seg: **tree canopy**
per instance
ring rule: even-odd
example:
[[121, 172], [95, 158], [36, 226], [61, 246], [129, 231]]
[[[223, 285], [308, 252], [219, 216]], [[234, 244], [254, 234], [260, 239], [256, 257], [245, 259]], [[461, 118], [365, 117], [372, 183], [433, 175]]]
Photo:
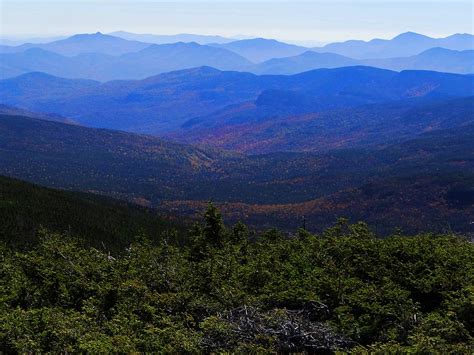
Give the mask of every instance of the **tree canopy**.
[[241, 222], [227, 229], [217, 209], [211, 204], [200, 222], [193, 226], [184, 244], [177, 233], [165, 233], [158, 243], [151, 243], [143, 233], [118, 254], [111, 254], [68, 235], [42, 230], [39, 243], [22, 250], [5, 244], [0, 247], [0, 350], [4, 352], [113, 352], [150, 351], [177, 352], [220, 352], [224, 351], [281, 352], [333, 352], [339, 350], [358, 352], [471, 352], [473, 348], [474, 290], [474, 245], [460, 237], [444, 235], [393, 236], [383, 239], [377, 239], [364, 223], [349, 225], [345, 219], [318, 236], [301, 230], [290, 236], [272, 230], [258, 235], [250, 232]]

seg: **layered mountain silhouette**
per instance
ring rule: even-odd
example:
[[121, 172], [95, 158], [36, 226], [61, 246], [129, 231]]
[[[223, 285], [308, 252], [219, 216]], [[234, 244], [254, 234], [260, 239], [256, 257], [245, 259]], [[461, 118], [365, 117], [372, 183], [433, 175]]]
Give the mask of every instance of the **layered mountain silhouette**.
[[235, 40], [233, 39], [215, 35], [207, 35], [189, 34], [185, 33], [173, 35], [140, 34], [132, 33], [124, 31], [117, 31], [110, 33], [110, 35], [118, 37], [129, 40], [141, 41], [142, 42], [157, 44], [168, 44], [180, 42], [193, 42], [201, 44], [219, 44], [232, 42]]
[[474, 73], [474, 50], [467, 50], [459, 51], [436, 47], [429, 49], [417, 55], [409, 57], [382, 59], [374, 59], [361, 61], [366, 65], [395, 70], [404, 70], [408, 69], [417, 70], [432, 70], [442, 72], [447, 72], [465, 74], [470, 74]]
[[307, 51], [299, 55], [281, 58], [274, 58], [259, 64], [252, 68], [252, 72], [259, 74], [295, 74], [316, 69], [327, 68], [334, 68], [350, 66], [362, 65], [362, 62], [351, 58], [332, 53], [319, 53], [312, 51]]
[[298, 55], [308, 50], [307, 48], [282, 42], [276, 40], [260, 38], [250, 39], [240, 40], [228, 43], [217, 45], [216, 46], [232, 51], [244, 57], [253, 62], [258, 63], [274, 58], [280, 58]]
[[221, 71], [206, 67], [167, 73], [137, 81], [114, 81], [102, 84], [96, 81], [64, 79], [39, 73], [26, 74], [15, 78], [0, 81], [0, 103], [47, 113], [53, 112], [73, 119], [84, 125], [125, 130], [151, 134], [161, 134], [175, 130], [193, 118], [191, 122], [210, 121], [219, 121], [216, 117], [222, 116], [231, 121], [240, 122], [273, 118], [339, 108], [354, 107], [359, 105], [407, 99], [464, 97], [474, 95], [474, 76], [421, 71], [405, 71], [400, 73], [387, 70], [359, 66], [333, 69], [322, 69], [289, 76], [259, 76], [248, 73]]
[[31, 48], [38, 48], [67, 56], [72, 56], [87, 53], [97, 53], [113, 55], [120, 55], [126, 53], [138, 51], [149, 46], [150, 44], [137, 41], [132, 41], [113, 36], [108, 35], [98, 32], [94, 34], [79, 34], [63, 39], [47, 43], [40, 44], [38, 43], [28, 43], [14, 47], [2, 46], [2, 53], [14, 53], [23, 52]]
[[406, 70], [428, 70], [453, 73], [465, 74], [474, 73], [474, 50], [469, 50], [457, 51], [438, 47], [429, 49], [417, 55], [406, 57], [374, 59], [355, 59], [332, 53], [319, 53], [311, 51], [306, 52], [297, 56], [282, 58], [272, 59], [257, 65], [250, 69], [252, 72], [260, 74], [294, 74], [306, 71], [323, 68], [334, 68], [359, 65], [369, 66], [399, 71]]
[[165, 72], [202, 66], [210, 66], [225, 70], [243, 70], [252, 64], [239, 55], [224, 49], [200, 45], [196, 43], [181, 43], [157, 45], [148, 45], [140, 51], [128, 53], [118, 56], [114, 56], [98, 53], [87, 53], [69, 57], [64, 56], [36, 47], [17, 53], [0, 54], [0, 73], [3, 78], [10, 77], [29, 72], [39, 71], [58, 76], [70, 78], [84, 78], [105, 81], [116, 79], [139, 79]]
[[[118, 37], [97, 33], [95, 34], [82, 34], [45, 44], [29, 43], [18, 46], [0, 46], [0, 78], [7, 78], [38, 71], [61, 77], [89, 79], [104, 81], [114, 80], [141, 79], [164, 72], [204, 66], [210, 66], [218, 69], [251, 72], [259, 74], [293, 74], [321, 68], [333, 68], [360, 65], [370, 66], [400, 71], [409, 69], [428, 70], [466, 74], [474, 73], [472, 35], [455, 35], [442, 39], [436, 39], [411, 33], [399, 36], [392, 40], [375, 40], [368, 42], [345, 42], [341, 44], [333, 44], [316, 50], [267, 39], [253, 39], [234, 41], [226, 43], [209, 43], [205, 45], [189, 41], [194, 36], [178, 35], [175, 39], [183, 37], [184, 41], [166, 44], [156, 44], [127, 40]], [[369, 58], [360, 58], [351, 54], [353, 46], [356, 53], [363, 53], [362, 47], [374, 47], [381, 51], [388, 51], [394, 56], [389, 58], [375, 51]], [[202, 42], [199, 36], [195, 39]]]
[[416, 55], [431, 48], [439, 47], [454, 50], [463, 50], [474, 49], [474, 36], [470, 34], [456, 34], [443, 38], [434, 38], [412, 32], [405, 32], [389, 40], [381, 39], [374, 39], [370, 41], [353, 40], [337, 43], [331, 43], [322, 47], [312, 49], [319, 52], [330, 52], [358, 59], [384, 58], [397, 57], [404, 57]]

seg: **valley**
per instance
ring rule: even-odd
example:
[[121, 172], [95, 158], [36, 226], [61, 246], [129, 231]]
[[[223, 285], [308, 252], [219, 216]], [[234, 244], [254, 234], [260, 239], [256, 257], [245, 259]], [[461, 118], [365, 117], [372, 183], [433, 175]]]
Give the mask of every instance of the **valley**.
[[[456, 189], [464, 189], [468, 195], [473, 182], [474, 125], [469, 123], [453, 128], [439, 129], [399, 143], [372, 149], [362, 148], [329, 150], [323, 153], [276, 153], [250, 156], [208, 148], [200, 148], [172, 143], [158, 138], [116, 131], [89, 128], [27, 117], [2, 115], [0, 119], [1, 135], [1, 174], [31, 181], [52, 187], [98, 193], [179, 214], [195, 215], [209, 200], [230, 207], [229, 215], [261, 228], [266, 225], [275, 225], [288, 230], [299, 226], [303, 214], [316, 229], [332, 224], [338, 216], [372, 220], [385, 225], [386, 232], [402, 226], [410, 231], [421, 231], [429, 225], [430, 229], [443, 230], [445, 225], [431, 226], [439, 218], [457, 222], [450, 227], [460, 231], [468, 231], [473, 211], [471, 203], [458, 205], [448, 198]], [[437, 209], [427, 215], [428, 204], [437, 204]], [[405, 212], [412, 216], [410, 220], [402, 219]], [[393, 216], [393, 222], [389, 222], [385, 215]], [[415, 190], [421, 196], [413, 199]]]

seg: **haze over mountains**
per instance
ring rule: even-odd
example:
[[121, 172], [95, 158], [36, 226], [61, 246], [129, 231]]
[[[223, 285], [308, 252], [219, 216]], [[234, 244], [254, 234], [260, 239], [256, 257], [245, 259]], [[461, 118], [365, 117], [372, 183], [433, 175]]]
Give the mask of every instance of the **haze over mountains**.
[[[321, 48], [308, 48], [262, 38], [233, 41], [227, 41], [219, 37], [207, 37], [188, 35], [179, 35], [166, 39], [150, 35], [138, 35], [119, 33], [129, 39], [98, 33], [92, 34], [81, 34], [49, 43], [28, 43], [17, 46], [0, 46], [0, 77], [7, 78], [35, 71], [39, 71], [62, 77], [90, 79], [102, 81], [121, 79], [141, 79], [164, 72], [203, 66], [210, 66], [218, 69], [251, 72], [258, 74], [293, 74], [315, 69], [363, 65], [400, 71], [409, 69], [428, 70], [466, 74], [474, 72], [473, 56], [474, 43], [473, 36], [467, 34], [450, 36], [443, 39], [436, 39], [411, 33], [400, 35], [391, 40], [355, 41], [331, 44]], [[142, 42], [135, 39], [147, 40], [151, 42]], [[178, 39], [180, 42], [167, 43]]]
[[79, 34], [63, 39], [47, 43], [26, 43], [19, 46], [12, 47], [4, 46], [2, 48], [2, 53], [20, 53], [32, 48], [38, 48], [66, 56], [73, 56], [88, 53], [98, 53], [112, 55], [119, 55], [131, 52], [139, 51], [151, 45], [150, 43], [146, 43], [121, 39], [122, 38], [106, 35], [98, 32], [95, 34]]
[[405, 32], [389, 40], [381, 39], [374, 39], [370, 41], [366, 41], [350, 40], [345, 42], [328, 44], [323, 47], [313, 49], [319, 52], [330, 52], [359, 59], [402, 57], [413, 56], [431, 48], [439, 47], [454, 50], [459, 50], [474, 49], [474, 40], [472, 34], [456, 34], [443, 38], [434, 38], [412, 32]]
[[246, 58], [254, 63], [262, 62], [274, 58], [279, 58], [298, 55], [308, 50], [307, 48], [300, 46], [285, 43], [270, 39], [258, 38], [254, 39], [248, 39], [217, 45], [216, 46], [230, 50]]
[[194, 42], [200, 44], [219, 44], [232, 42], [237, 39], [230, 38], [214, 35], [208, 35], [186, 34], [187, 33], [172, 35], [139, 34], [122, 31], [117, 31], [108, 34], [110, 35], [118, 37], [129, 40], [141, 41], [142, 42], [157, 44], [168, 44], [180, 42]]
[[334, 0], [177, 0], [0, 0], [0, 354], [68, 353], [249, 354], [472, 354], [474, 347], [474, 41], [472, 6], [469, 0], [360, 1]]
[[377, 222], [383, 219], [383, 230], [388, 232], [400, 225], [410, 231], [443, 230], [447, 220], [455, 230], [467, 231], [474, 214], [473, 128], [474, 124], [474, 49], [472, 35], [457, 35], [436, 39], [412, 33], [403, 34], [391, 40], [355, 41], [331, 44], [321, 48], [309, 48], [261, 38], [240, 40], [192, 35], [161, 36], [120, 32], [107, 35], [99, 33], [78, 35], [50, 43], [0, 47], [0, 173], [52, 187], [95, 192], [192, 217], [209, 200], [215, 200], [232, 220], [243, 219], [258, 228], [275, 225], [287, 229], [299, 226], [302, 213], [314, 227], [328, 226], [341, 215]]
[[353, 67], [317, 70], [291, 76], [259, 76], [248, 73], [221, 71], [207, 67], [167, 73], [137, 81], [114, 81], [103, 84], [95, 81], [64, 79], [40, 73], [32, 73], [0, 81], [0, 103], [46, 113], [52, 112], [71, 118], [84, 125], [96, 127], [118, 129], [151, 134], [161, 134], [179, 129], [185, 122], [189, 126], [203, 121], [200, 117], [209, 116], [208, 122], [216, 123], [220, 121], [234, 122], [256, 121], [339, 108], [350, 107], [366, 104], [416, 98], [450, 98], [474, 95], [474, 76], [418, 71], [397, 72], [367, 67]]

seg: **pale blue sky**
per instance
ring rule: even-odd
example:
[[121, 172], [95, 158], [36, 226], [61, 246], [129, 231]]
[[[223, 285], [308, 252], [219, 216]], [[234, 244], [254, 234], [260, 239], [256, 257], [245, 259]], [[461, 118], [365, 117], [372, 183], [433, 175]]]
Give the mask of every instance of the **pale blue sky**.
[[303, 0], [290, 1], [284, 0], [235, 1], [213, 0], [202, 1], [196, 0], [161, 1], [145, 0], [0, 0], [0, 32], [2, 36], [46, 36], [93, 32], [109, 32], [120, 30], [141, 33], [169, 34], [182, 33], [217, 34], [230, 36], [239, 34], [293, 40], [329, 41], [351, 39], [390, 38], [399, 33], [407, 31], [413, 31], [437, 37], [441, 37], [458, 32], [473, 33], [473, 6], [470, 0], [439, 1], [435, 0], [400, 0], [394, 1], [354, 0], [350, 1], [330, 0], [315, 1]]

